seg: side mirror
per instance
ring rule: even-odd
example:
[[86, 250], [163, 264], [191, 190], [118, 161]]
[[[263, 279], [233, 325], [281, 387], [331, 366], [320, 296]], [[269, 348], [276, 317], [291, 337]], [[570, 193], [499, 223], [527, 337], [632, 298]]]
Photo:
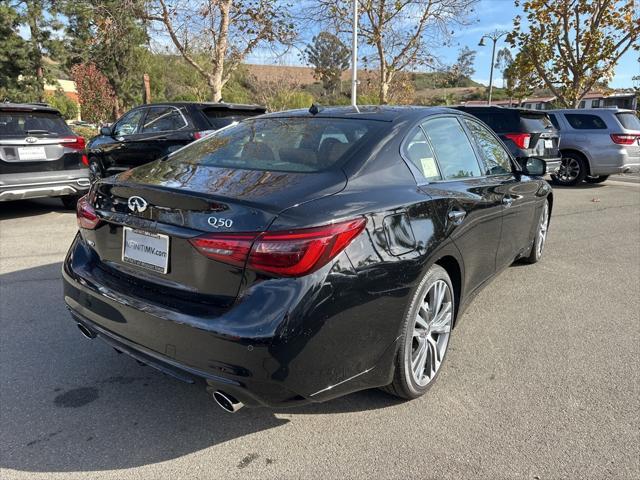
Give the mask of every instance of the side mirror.
[[104, 126], [100, 128], [100, 134], [104, 136], [110, 136], [112, 135], [112, 131], [110, 127]]
[[522, 173], [529, 176], [541, 176], [545, 175], [546, 171], [546, 162], [540, 158], [532, 157], [528, 158], [522, 167]]

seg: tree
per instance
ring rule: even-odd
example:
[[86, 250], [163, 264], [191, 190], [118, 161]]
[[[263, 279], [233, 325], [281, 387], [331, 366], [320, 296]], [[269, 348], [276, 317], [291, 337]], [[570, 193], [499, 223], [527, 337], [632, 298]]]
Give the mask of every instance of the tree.
[[499, 70], [502, 74], [503, 84], [504, 89], [506, 85], [506, 78], [505, 73], [508, 67], [513, 63], [513, 59], [512, 55], [510, 51], [506, 46], [498, 51], [494, 67]]
[[346, 70], [349, 66], [351, 53], [349, 48], [335, 35], [328, 32], [321, 32], [319, 35], [313, 38], [312, 43], [308, 44], [304, 52], [304, 56], [309, 64], [314, 66], [315, 78], [321, 80], [325, 93], [335, 94], [337, 88], [341, 83], [342, 72]]
[[451, 86], [459, 86], [460, 81], [463, 79], [469, 79], [475, 72], [474, 65], [475, 61], [476, 51], [472, 50], [465, 46], [459, 52], [456, 63], [449, 69], [450, 83]]
[[45, 94], [45, 99], [47, 103], [58, 110], [66, 120], [71, 120], [77, 118], [78, 114], [78, 106], [72, 99], [67, 96], [61, 88], [59, 88], [53, 93], [49, 92]]
[[[451, 36], [453, 26], [466, 24], [467, 15], [472, 13], [477, 0], [405, 0], [399, 1], [377, 0], [358, 0], [360, 16], [359, 23], [359, 32], [365, 53], [369, 52], [373, 58], [378, 70], [379, 82], [379, 99], [382, 104], [388, 103], [390, 96], [390, 86], [397, 73], [433, 62], [434, 56], [428, 47], [447, 39]], [[350, 2], [339, 0], [316, 0], [319, 10], [323, 18], [340, 27], [341, 31], [345, 33], [351, 32], [352, 7]], [[365, 55], [365, 62], [369, 59]]]
[[222, 90], [240, 64], [249, 54], [262, 45], [273, 47], [277, 44], [286, 43], [293, 39], [294, 27], [289, 14], [290, 4], [280, 1], [270, 0], [148, 0], [144, 18], [161, 25], [176, 49], [183, 57], [207, 82], [210, 89], [212, 100], [216, 102], [222, 100]]
[[[508, 37], [512, 47], [527, 50], [529, 54], [526, 60], [530, 62], [541, 82], [556, 96], [559, 103], [568, 108], [576, 108], [582, 99], [598, 81], [611, 79], [616, 65], [623, 54], [631, 48], [639, 51], [640, 47], [637, 41], [640, 28], [640, 21], [634, 0], [527, 0], [522, 3], [527, 23], [526, 30], [519, 15], [514, 21], [515, 29]], [[520, 0], [516, 0], [516, 5], [520, 6]]]
[[97, 68], [95, 64], [88, 63], [75, 65], [71, 71], [72, 77], [75, 82], [81, 108], [81, 112], [83, 120], [93, 123], [99, 124], [110, 118], [112, 115], [114, 100], [114, 95], [110, 84], [108, 80]]
[[530, 55], [526, 49], [519, 52], [509, 66], [505, 69], [503, 74], [506, 81], [506, 90], [509, 96], [511, 104], [513, 98], [518, 99], [518, 104], [522, 103], [523, 99], [527, 97], [533, 93], [533, 89], [540, 86], [536, 72], [531, 63], [528, 59]]

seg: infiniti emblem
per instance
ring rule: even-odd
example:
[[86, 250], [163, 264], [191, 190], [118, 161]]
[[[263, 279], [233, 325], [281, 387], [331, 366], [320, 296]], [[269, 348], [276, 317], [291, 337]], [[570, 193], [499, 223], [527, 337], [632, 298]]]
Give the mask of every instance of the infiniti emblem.
[[142, 197], [136, 196], [131, 196], [128, 200], [128, 206], [131, 211], [140, 213], [145, 211], [148, 205], [146, 201]]
[[28, 143], [35, 143], [39, 140], [35, 137], [26, 137], [25, 140]]

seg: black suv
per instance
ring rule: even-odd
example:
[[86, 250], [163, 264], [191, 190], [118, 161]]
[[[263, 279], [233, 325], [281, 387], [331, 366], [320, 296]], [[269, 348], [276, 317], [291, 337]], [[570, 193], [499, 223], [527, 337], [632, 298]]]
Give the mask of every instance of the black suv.
[[89, 186], [88, 169], [88, 161], [84, 151], [85, 147], [85, 139], [76, 135], [65, 122], [59, 111], [45, 104], [26, 104], [0, 103], [0, 201], [25, 199], [43, 197], [60, 197], [66, 207], [74, 207], [78, 196], [86, 192]]
[[541, 111], [495, 106], [458, 106], [453, 108], [469, 113], [482, 121], [495, 131], [521, 165], [525, 165], [528, 158], [535, 157], [545, 160], [547, 173], [555, 173], [561, 165], [561, 156], [559, 152], [559, 134], [546, 113]]
[[165, 156], [191, 142], [221, 128], [248, 117], [264, 114], [267, 109], [263, 106], [216, 103], [172, 102], [159, 104], [149, 104], [137, 107], [126, 113], [110, 127], [102, 127], [100, 134], [88, 143], [88, 150], [91, 174], [92, 178], [102, 178], [152, 161]]

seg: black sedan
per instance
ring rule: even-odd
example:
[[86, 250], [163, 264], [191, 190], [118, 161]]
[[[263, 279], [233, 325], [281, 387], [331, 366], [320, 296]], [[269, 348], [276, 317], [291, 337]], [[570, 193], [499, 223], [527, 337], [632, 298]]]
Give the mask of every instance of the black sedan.
[[552, 190], [543, 178], [545, 162], [532, 157], [524, 167], [517, 166], [500, 140], [483, 123], [463, 112], [441, 108], [385, 107], [341, 108], [284, 112], [256, 117], [200, 140], [163, 159], [96, 183], [78, 205], [79, 230], [63, 265], [64, 299], [81, 332], [90, 339], [97, 336], [138, 360], [187, 382], [204, 381], [220, 406], [234, 412], [244, 404], [273, 406], [324, 401], [358, 390], [379, 386], [406, 400], [420, 396], [433, 384], [445, 358], [452, 330], [471, 298], [494, 276], [517, 259], [537, 263], [543, 252], [553, 200]]

